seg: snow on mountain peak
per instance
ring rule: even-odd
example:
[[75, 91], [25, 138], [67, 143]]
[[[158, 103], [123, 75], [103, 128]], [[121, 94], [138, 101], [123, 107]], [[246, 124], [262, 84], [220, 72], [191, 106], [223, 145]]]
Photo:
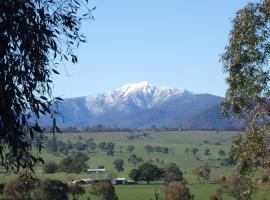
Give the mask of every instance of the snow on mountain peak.
[[183, 94], [190, 93], [184, 89], [175, 89], [164, 87], [156, 87], [146, 81], [136, 83], [127, 84], [113, 91], [104, 93], [103, 94], [99, 94], [95, 96], [90, 96], [86, 97], [86, 103], [87, 107], [95, 111], [95, 113], [101, 113], [109, 108], [113, 108], [116, 107], [120, 108], [124, 110], [128, 107], [135, 107], [143, 109], [146, 108], [150, 108], [157, 104], [164, 102], [170, 98], [174, 96], [182, 96]]
[[128, 96], [138, 92], [141, 92], [145, 94], [151, 94], [156, 88], [148, 82], [146, 81], [142, 81], [144, 82], [140, 82], [131, 84], [127, 84], [117, 89], [116, 88], [116, 92], [119, 92], [121, 96], [125, 97], [129, 97]]

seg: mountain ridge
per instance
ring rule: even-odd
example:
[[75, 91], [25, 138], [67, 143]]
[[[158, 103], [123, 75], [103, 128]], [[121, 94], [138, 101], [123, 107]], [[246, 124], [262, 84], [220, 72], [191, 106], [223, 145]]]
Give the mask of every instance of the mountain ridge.
[[185, 89], [177, 89], [165, 87], [156, 87], [146, 81], [137, 83], [125, 85], [112, 91], [102, 93], [92, 96], [92, 95], [81, 97], [65, 99], [58, 107], [62, 117], [58, 117], [59, 127], [77, 127], [79, 128], [101, 124], [107, 127], [132, 128], [145, 128], [153, 126], [160, 127], [177, 128], [194, 129], [213, 129], [217, 130], [236, 129], [240, 129], [244, 127], [239, 120], [231, 118], [222, 118], [220, 104], [224, 98], [209, 94], [195, 94]]

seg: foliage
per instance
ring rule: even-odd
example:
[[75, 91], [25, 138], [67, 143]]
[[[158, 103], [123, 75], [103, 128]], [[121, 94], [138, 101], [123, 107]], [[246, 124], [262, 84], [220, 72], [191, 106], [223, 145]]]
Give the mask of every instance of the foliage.
[[114, 186], [109, 182], [100, 182], [102, 183], [97, 183], [92, 185], [92, 189], [91, 193], [96, 196], [98, 196], [100, 200], [118, 200], [118, 198], [115, 192]]
[[128, 145], [127, 150], [129, 153], [132, 153], [135, 149], [136, 148], [132, 145]]
[[210, 166], [209, 168], [208, 164], [204, 164], [204, 165], [199, 166], [193, 170], [193, 174], [196, 175], [199, 179], [208, 180], [210, 179], [210, 175], [211, 171]]
[[269, 83], [270, 78], [269, 76], [270, 36], [269, 24], [270, 20], [270, 0], [265, 0], [258, 3], [250, 3], [242, 9], [238, 11], [236, 16], [233, 21], [233, 27], [230, 34], [229, 44], [227, 45], [226, 50], [222, 57], [225, 72], [229, 75], [226, 80], [229, 87], [226, 93], [226, 97], [223, 106], [224, 112], [228, 115], [232, 113], [242, 119], [246, 123], [248, 127], [245, 135], [240, 135], [234, 139], [231, 153], [233, 159], [237, 161], [237, 167], [240, 173], [244, 175], [251, 175], [256, 167], [258, 157], [264, 157], [267, 152], [267, 147], [265, 140], [269, 127], [269, 96], [270, 92]]
[[154, 197], [154, 198], [149, 199], [151, 200], [162, 200], [162, 197], [160, 193], [156, 191], [155, 190]]
[[59, 200], [68, 200], [68, 186], [62, 182], [58, 180], [44, 179], [45, 180], [41, 180], [36, 186], [36, 188], [33, 192], [33, 196], [32, 199], [35, 200], [52, 200], [50, 199]]
[[37, 180], [30, 177], [24, 174], [23, 174], [7, 183], [4, 188], [4, 194], [6, 194], [9, 198], [14, 199], [22, 199], [26, 198], [30, 196], [30, 192], [33, 190], [35, 183]]
[[53, 137], [48, 139], [46, 146], [48, 152], [54, 155], [56, 154], [58, 149], [57, 148], [57, 139], [54, 134]]
[[92, 141], [93, 142], [89, 142], [88, 144], [88, 148], [91, 149], [89, 150], [93, 152], [95, 149], [96, 151], [97, 145], [96, 143]]
[[52, 174], [56, 172], [58, 168], [59, 167], [55, 164], [57, 163], [51, 162], [47, 162], [49, 163], [44, 164], [43, 168], [43, 172], [48, 174]]
[[211, 152], [209, 148], [207, 148], [206, 150], [205, 148], [204, 155], [206, 156], [210, 156], [211, 154]]
[[106, 155], [111, 156], [115, 155], [114, 154], [115, 143], [111, 142], [106, 142], [108, 143], [104, 142], [102, 142], [98, 144], [98, 148], [99, 147], [101, 151], [105, 151], [106, 153]]
[[269, 172], [265, 172], [261, 175], [261, 179], [263, 183], [265, 183], [269, 182], [270, 178], [270, 172], [268, 171]]
[[70, 183], [72, 184], [68, 184], [68, 188], [69, 192], [72, 196], [73, 200], [79, 200], [79, 197], [83, 195], [84, 193], [85, 195], [85, 190], [81, 185], [74, 183]]
[[223, 166], [232, 166], [236, 164], [236, 162], [232, 159], [224, 157], [221, 159], [220, 165]]
[[143, 164], [138, 167], [138, 171], [140, 172], [140, 180], [146, 181], [147, 183], [148, 184], [149, 184], [151, 180], [152, 181], [160, 179], [161, 175], [161, 170], [155, 165], [149, 163], [145, 163]]
[[195, 147], [194, 147], [189, 151], [194, 155], [196, 155], [198, 153], [199, 149]]
[[252, 199], [252, 195], [254, 192], [254, 188], [252, 184], [252, 179], [247, 177], [243, 176], [237, 172], [234, 172], [226, 179], [222, 182], [221, 188], [222, 192], [237, 199], [238, 200], [250, 200]]
[[62, 159], [59, 164], [59, 170], [68, 173], [80, 173], [86, 170], [88, 167], [86, 163], [89, 158], [88, 156], [82, 153], [77, 153], [75, 156], [71, 157], [67, 157]]
[[87, 146], [88, 148], [87, 144], [85, 144], [81, 142], [76, 142], [74, 145], [74, 146], [77, 151], [77, 152], [81, 152], [87, 150]]
[[143, 162], [143, 158], [141, 157], [136, 156], [138, 155], [132, 154], [131, 154], [128, 159], [128, 163], [135, 165], [137, 165], [139, 163]]
[[[0, 155], [1, 163], [6, 169], [18, 172], [21, 167], [33, 169], [34, 164], [42, 161], [39, 155], [31, 153], [33, 137], [42, 135], [44, 131], [39, 125], [40, 118], [45, 115], [49, 115], [52, 119], [53, 128], [52, 132], [60, 131], [56, 125], [55, 116], [58, 110], [51, 107], [60, 100], [62, 98], [53, 98], [52, 91], [52, 74], [60, 74], [56, 69], [60, 61], [69, 60], [76, 64], [78, 58], [74, 55], [73, 51], [81, 42], [85, 42], [85, 38], [80, 32], [81, 20], [93, 18], [91, 12], [82, 0], [68, 0], [64, 1], [60, 0], [6, 0], [0, 2], [0, 41], [1, 45], [0, 52], [0, 94], [1, 98], [0, 105]], [[41, 150], [41, 143], [38, 147], [39, 153]]]
[[209, 198], [209, 200], [223, 200], [222, 195], [222, 190], [220, 189], [218, 189], [215, 194], [212, 194]]
[[109, 156], [114, 156], [114, 151], [110, 149], [109, 149], [107, 150], [106, 151], [106, 155]]
[[141, 177], [140, 171], [137, 169], [132, 169], [129, 173], [128, 175], [133, 181], [138, 182], [140, 179], [140, 175]]
[[71, 173], [71, 169], [70, 168], [71, 164], [73, 161], [74, 160], [70, 157], [65, 157], [67, 158], [63, 158], [60, 162], [58, 167], [59, 171], [65, 172], [67, 173]]
[[4, 193], [5, 183], [0, 183], [0, 194], [3, 194]]
[[155, 146], [147, 145], [144, 147], [145, 149], [148, 153], [152, 153], [157, 152], [167, 154], [169, 153], [169, 148], [167, 147]]
[[183, 181], [175, 181], [171, 182], [166, 186], [165, 191], [165, 200], [192, 200], [194, 199], [194, 195], [191, 194], [189, 190], [186, 186], [187, 184], [185, 180], [181, 180]]
[[181, 170], [179, 168], [175, 163], [170, 163], [166, 165], [163, 170], [164, 171], [162, 176], [164, 180], [168, 182], [175, 181], [179, 181], [183, 180], [183, 174]]
[[185, 150], [184, 150], [187, 155], [189, 154], [190, 149], [189, 148], [185, 148]]
[[105, 166], [103, 165], [99, 165], [98, 164], [97, 169], [105, 169]]
[[113, 164], [115, 169], [119, 172], [124, 171], [124, 161], [121, 159], [118, 159], [114, 160]]
[[218, 153], [219, 157], [220, 155], [221, 157], [226, 155], [226, 152], [223, 150], [219, 150]]

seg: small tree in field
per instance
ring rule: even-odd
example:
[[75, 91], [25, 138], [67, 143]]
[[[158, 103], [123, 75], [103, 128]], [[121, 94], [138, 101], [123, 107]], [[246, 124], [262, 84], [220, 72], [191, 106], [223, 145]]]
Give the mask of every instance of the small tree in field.
[[149, 184], [151, 180], [152, 181], [160, 179], [161, 175], [161, 170], [155, 165], [149, 163], [145, 163], [143, 164], [138, 167], [138, 171], [140, 172], [140, 180], [143, 180], [147, 182], [147, 184]]
[[207, 164], [203, 164], [205, 165], [202, 165], [198, 167], [193, 170], [193, 174], [197, 176], [200, 180], [200, 181], [203, 180], [209, 180], [210, 178], [211, 169], [210, 168]]
[[218, 153], [218, 155], [222, 157], [226, 155], [226, 152], [223, 150], [219, 150]]
[[129, 175], [128, 175], [130, 178], [136, 182], [138, 182], [140, 178], [141, 175], [139, 170], [137, 169], [132, 169], [129, 173]]
[[221, 190], [228, 195], [238, 200], [250, 200], [252, 199], [252, 195], [254, 191], [253, 183], [252, 179], [247, 177], [243, 176], [237, 172], [233, 172], [228, 178], [224, 179], [221, 185]]
[[189, 155], [190, 149], [189, 148], [185, 148], [185, 151], [186, 155]]
[[206, 150], [205, 148], [204, 155], [206, 156], [210, 156], [211, 154], [211, 152], [209, 148], [207, 148]]
[[189, 190], [186, 186], [186, 181], [184, 180], [180, 181], [175, 181], [171, 182], [166, 186], [165, 191], [165, 200], [192, 200], [194, 199], [194, 195], [191, 194]]
[[85, 195], [85, 189], [80, 185], [76, 183], [72, 183], [68, 185], [69, 192], [72, 196], [73, 200], [79, 200], [79, 197], [83, 195], [84, 193]]
[[3, 194], [4, 193], [4, 189], [5, 185], [4, 183], [0, 183], [0, 194]]
[[113, 163], [115, 169], [119, 172], [124, 171], [124, 161], [121, 159], [116, 159]]
[[128, 153], [132, 153], [135, 149], [136, 148], [132, 145], [128, 145], [127, 149]]
[[24, 199], [29, 197], [32, 190], [33, 190], [35, 183], [38, 180], [29, 177], [26, 175], [22, 175], [18, 177], [5, 184], [4, 190], [4, 194], [8, 196], [9, 198], [14, 199], [21, 200], [19, 199]]
[[214, 193], [216, 194], [212, 194], [209, 198], [209, 200], [223, 200], [222, 196], [222, 192], [223, 193], [221, 189], [219, 189]]
[[50, 163], [46, 163], [43, 167], [43, 172], [46, 173], [51, 174], [56, 172], [58, 168], [58, 166], [53, 162], [48, 162]]
[[143, 162], [143, 158], [141, 157], [136, 156], [138, 155], [132, 154], [131, 154], [128, 159], [128, 163], [135, 165], [137, 165], [139, 163]]
[[190, 150], [191, 152], [194, 156], [197, 155], [197, 154], [199, 150], [198, 148], [194, 147]]
[[115, 192], [114, 186], [109, 182], [100, 182], [102, 183], [97, 183], [92, 185], [92, 189], [91, 194], [95, 195], [95, 196], [99, 197], [100, 200], [118, 200], [118, 198]]
[[62, 182], [58, 180], [44, 179], [45, 180], [41, 180], [34, 191], [33, 190], [33, 195], [32, 199], [35, 200], [68, 200], [68, 186]]
[[181, 181], [183, 178], [183, 174], [181, 170], [179, 168], [175, 163], [170, 163], [166, 165], [163, 169], [163, 171], [164, 171], [162, 176], [163, 178], [166, 182], [177, 181]]
[[59, 164], [59, 170], [63, 172], [70, 173], [80, 173], [84, 171], [88, 168], [87, 163], [86, 163], [89, 158], [86, 154], [81, 153], [77, 153], [75, 156], [71, 157], [67, 157], [62, 159]]

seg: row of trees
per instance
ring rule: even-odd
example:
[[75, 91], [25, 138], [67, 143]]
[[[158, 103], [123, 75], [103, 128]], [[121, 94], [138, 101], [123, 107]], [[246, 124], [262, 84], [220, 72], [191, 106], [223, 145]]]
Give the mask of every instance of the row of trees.
[[89, 158], [86, 154], [81, 153], [77, 153], [77, 154], [71, 157], [70, 156], [62, 159], [59, 163], [58, 165], [52, 162], [46, 163], [43, 168], [44, 173], [54, 173], [57, 171], [68, 173], [80, 173], [86, 171], [88, 167], [87, 162]]
[[[88, 138], [90, 139], [85, 140], [85, 142], [78, 141], [74, 143], [73, 143], [69, 141], [66, 143], [60, 140], [59, 140], [54, 136], [47, 140], [46, 147], [47, 151], [53, 155], [62, 154], [67, 156], [71, 153], [82, 152], [93, 152], [97, 150], [98, 147], [101, 151], [107, 152], [105, 153], [109, 156], [113, 156], [114, 155], [115, 143], [111, 142], [101, 142], [98, 144], [95, 142], [93, 138]], [[79, 141], [80, 140], [84, 139], [79, 137]], [[132, 149], [128, 149], [129, 152]], [[134, 148], [133, 146], [133, 150], [134, 152]]]
[[153, 164], [149, 163], [144, 163], [137, 167], [139, 168], [132, 169], [129, 173], [129, 177], [136, 182], [141, 181], [146, 181], [148, 185], [151, 182], [149, 181], [161, 180], [161, 179], [167, 182], [174, 181], [179, 181], [183, 180], [183, 173], [175, 163], [171, 163], [167, 164], [164, 168], [160, 168]]
[[171, 151], [168, 147], [154, 146], [150, 145], [146, 145], [144, 148], [148, 153], [152, 153], [157, 152], [167, 154]]
[[[45, 179], [43, 180], [36, 179], [25, 175], [21, 175], [4, 185], [3, 190], [4, 194], [11, 199], [21, 199], [44, 200], [68, 200], [69, 193], [72, 197], [72, 200], [79, 200], [79, 197], [85, 194], [86, 192], [84, 188], [78, 184], [72, 183], [66, 184], [58, 180]], [[118, 198], [116, 194], [115, 190], [113, 186], [110, 182], [101, 182], [92, 185], [91, 189], [90, 194], [96, 196], [100, 199], [107, 200], [117, 200]]]
[[[198, 153], [200, 149], [196, 147], [194, 147], [190, 149], [188, 148], [186, 148], [185, 151], [186, 154], [189, 154], [190, 151], [192, 154], [192, 155], [196, 156]], [[204, 154], [205, 156], [209, 156], [212, 155], [211, 150], [209, 148], [205, 148], [207, 149], [204, 149]], [[220, 151], [219, 149], [217, 153], [218, 155], [218, 156], [222, 157], [226, 155], [226, 152], [224, 150], [220, 149]]]

